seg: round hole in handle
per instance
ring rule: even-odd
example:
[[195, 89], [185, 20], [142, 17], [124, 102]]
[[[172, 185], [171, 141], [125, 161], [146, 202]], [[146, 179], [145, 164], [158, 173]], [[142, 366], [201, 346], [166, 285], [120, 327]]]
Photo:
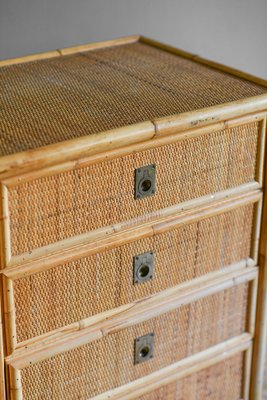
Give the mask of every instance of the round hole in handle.
[[141, 349], [139, 353], [139, 357], [141, 358], [144, 358], [148, 356], [150, 352], [150, 348], [149, 346], [145, 346], [142, 348]]
[[141, 191], [145, 193], [149, 191], [151, 189], [152, 185], [151, 179], [143, 179], [145, 180], [141, 181], [140, 187]]
[[149, 275], [150, 271], [150, 267], [147, 265], [143, 265], [139, 268], [138, 273], [138, 277], [139, 279], [143, 279], [147, 277]]

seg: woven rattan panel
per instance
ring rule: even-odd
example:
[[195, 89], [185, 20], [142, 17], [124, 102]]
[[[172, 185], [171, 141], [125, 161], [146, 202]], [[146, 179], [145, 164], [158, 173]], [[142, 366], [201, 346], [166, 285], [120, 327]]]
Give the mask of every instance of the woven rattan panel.
[[0, 102], [1, 106], [0, 123], [0, 142], [1, 156], [102, 131], [155, 118], [198, 109], [265, 93], [266, 89], [258, 85], [169, 53], [141, 43], [125, 45], [68, 56], [4, 67], [0, 68]]
[[244, 354], [241, 353], [233, 357], [187, 377], [138, 398], [140, 400], [239, 400], [243, 399], [242, 390], [244, 363]]
[[[246, 331], [248, 293], [248, 284], [243, 284], [207, 297], [168, 313], [110, 335], [89, 344], [54, 357], [22, 370], [23, 400], [51, 399], [56, 400], [69, 400], [78, 399], [85, 400], [97, 394], [122, 385], [139, 378], [175, 362], [242, 333]], [[154, 357], [148, 361], [134, 365], [134, 342], [136, 337], [145, 335], [154, 331]]]
[[[10, 189], [9, 202], [11, 233], [11, 248], [13, 256], [51, 243], [98, 228], [133, 219], [134, 223], [151, 220], [151, 213], [187, 200], [227, 189], [256, 180], [256, 161], [259, 125], [255, 122], [247, 125], [200, 136], [131, 155], [52, 176], [41, 178]], [[134, 200], [134, 172], [137, 167], [156, 163], [157, 177], [157, 191], [155, 195], [141, 200]]]
[[[191, 279], [222, 268], [227, 265], [245, 259], [250, 256], [250, 252], [253, 218], [253, 203], [225, 213], [186, 225], [172, 231], [147, 238], [78, 260], [29, 277], [14, 281], [14, 293], [16, 312], [17, 340], [22, 341], [87, 317], [139, 299]], [[152, 250], [155, 254], [154, 269], [155, 273], [153, 280], [139, 284], [133, 284], [133, 257]]]

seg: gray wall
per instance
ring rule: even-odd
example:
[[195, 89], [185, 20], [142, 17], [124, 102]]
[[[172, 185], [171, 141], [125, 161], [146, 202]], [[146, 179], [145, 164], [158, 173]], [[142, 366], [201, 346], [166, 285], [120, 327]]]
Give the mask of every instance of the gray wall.
[[189, 51], [243, 70], [267, 79], [267, 0], [0, 0], [0, 59], [8, 58], [96, 41], [137, 33], [145, 35]]

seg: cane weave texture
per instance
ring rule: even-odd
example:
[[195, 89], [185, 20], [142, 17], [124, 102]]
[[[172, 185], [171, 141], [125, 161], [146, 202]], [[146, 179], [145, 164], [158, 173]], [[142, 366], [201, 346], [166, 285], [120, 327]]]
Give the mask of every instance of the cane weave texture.
[[102, 131], [144, 121], [203, 108], [266, 93], [266, 88], [250, 82], [145, 44], [136, 41], [136, 43], [91, 51], [73, 55], [9, 66], [0, 68], [0, 155], [6, 155], [42, 146], [96, 133]]
[[176, 382], [167, 385], [144, 396], [138, 397], [139, 400], [239, 400], [243, 399], [242, 386], [243, 382], [244, 360], [244, 354], [241, 353], [233, 357], [180, 380]]
[[[250, 252], [254, 211], [254, 205], [250, 204], [200, 221], [185, 225], [177, 229], [149, 238], [142, 239], [107, 251], [83, 258], [31, 276], [14, 281], [14, 297], [16, 309], [16, 318], [17, 338], [19, 342], [110, 309], [132, 302], [181, 283], [222, 268], [251, 256]], [[141, 284], [133, 284], [133, 257], [149, 251], [154, 251], [154, 279]]]
[[[240, 334], [246, 331], [248, 298], [248, 284], [246, 283], [201, 299], [178, 309], [147, 321], [117, 332], [101, 339], [33, 365], [22, 370], [23, 400], [63, 400], [71, 400], [76, 399], [85, 400], [98, 394], [122, 385], [165, 367], [175, 362]], [[134, 342], [136, 337], [145, 335], [154, 331], [154, 357], [150, 360], [140, 364], [134, 365]]]
[[[174, 143], [123, 157], [27, 182], [9, 189], [9, 206], [12, 255], [16, 255], [80, 234], [124, 221], [128, 225], [149, 221], [152, 217], [157, 215], [160, 210], [188, 200], [231, 188], [256, 180], [256, 162], [258, 143], [259, 125], [257, 121], [249, 124], [187, 139]], [[157, 190], [155, 195], [141, 200], [134, 200], [134, 172], [136, 168], [156, 163], [157, 175], [156, 182]]]

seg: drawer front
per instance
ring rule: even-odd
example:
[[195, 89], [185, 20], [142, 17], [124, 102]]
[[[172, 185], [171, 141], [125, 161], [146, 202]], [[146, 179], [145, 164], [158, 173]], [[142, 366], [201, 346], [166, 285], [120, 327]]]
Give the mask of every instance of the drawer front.
[[[257, 121], [245, 125], [185, 139], [181, 141], [100, 163], [23, 183], [10, 188], [8, 197], [9, 205], [11, 248], [12, 255], [17, 255], [83, 233], [122, 222], [126, 225], [148, 221], [161, 210], [186, 201], [222, 191], [257, 180], [257, 154], [261, 125]], [[135, 171], [139, 168], [155, 164], [156, 168], [155, 194], [141, 199], [135, 199]]]
[[240, 353], [231, 358], [184, 378], [137, 398], [140, 400], [224, 400], [243, 400], [243, 394], [244, 354]]
[[[256, 211], [254, 203], [249, 203], [225, 212], [179, 226], [166, 232], [136, 241], [74, 261], [53, 268], [15, 281], [13, 286], [16, 314], [17, 340], [20, 342], [113, 308], [130, 303], [168, 288], [220, 269], [253, 256], [251, 252], [251, 243], [253, 235], [253, 222]], [[153, 265], [152, 278], [135, 284], [135, 256], [141, 255], [153, 252]]]
[[[248, 312], [248, 283], [244, 283], [201, 299], [155, 318], [113, 333], [95, 341], [25, 368], [21, 372], [23, 400], [51, 399], [56, 400], [72, 400], [77, 398], [84, 400], [142, 377], [226, 340], [246, 332]], [[153, 332], [153, 357], [136, 364], [136, 340], [141, 338]], [[143, 348], [139, 348], [138, 354], [143, 352]]]

